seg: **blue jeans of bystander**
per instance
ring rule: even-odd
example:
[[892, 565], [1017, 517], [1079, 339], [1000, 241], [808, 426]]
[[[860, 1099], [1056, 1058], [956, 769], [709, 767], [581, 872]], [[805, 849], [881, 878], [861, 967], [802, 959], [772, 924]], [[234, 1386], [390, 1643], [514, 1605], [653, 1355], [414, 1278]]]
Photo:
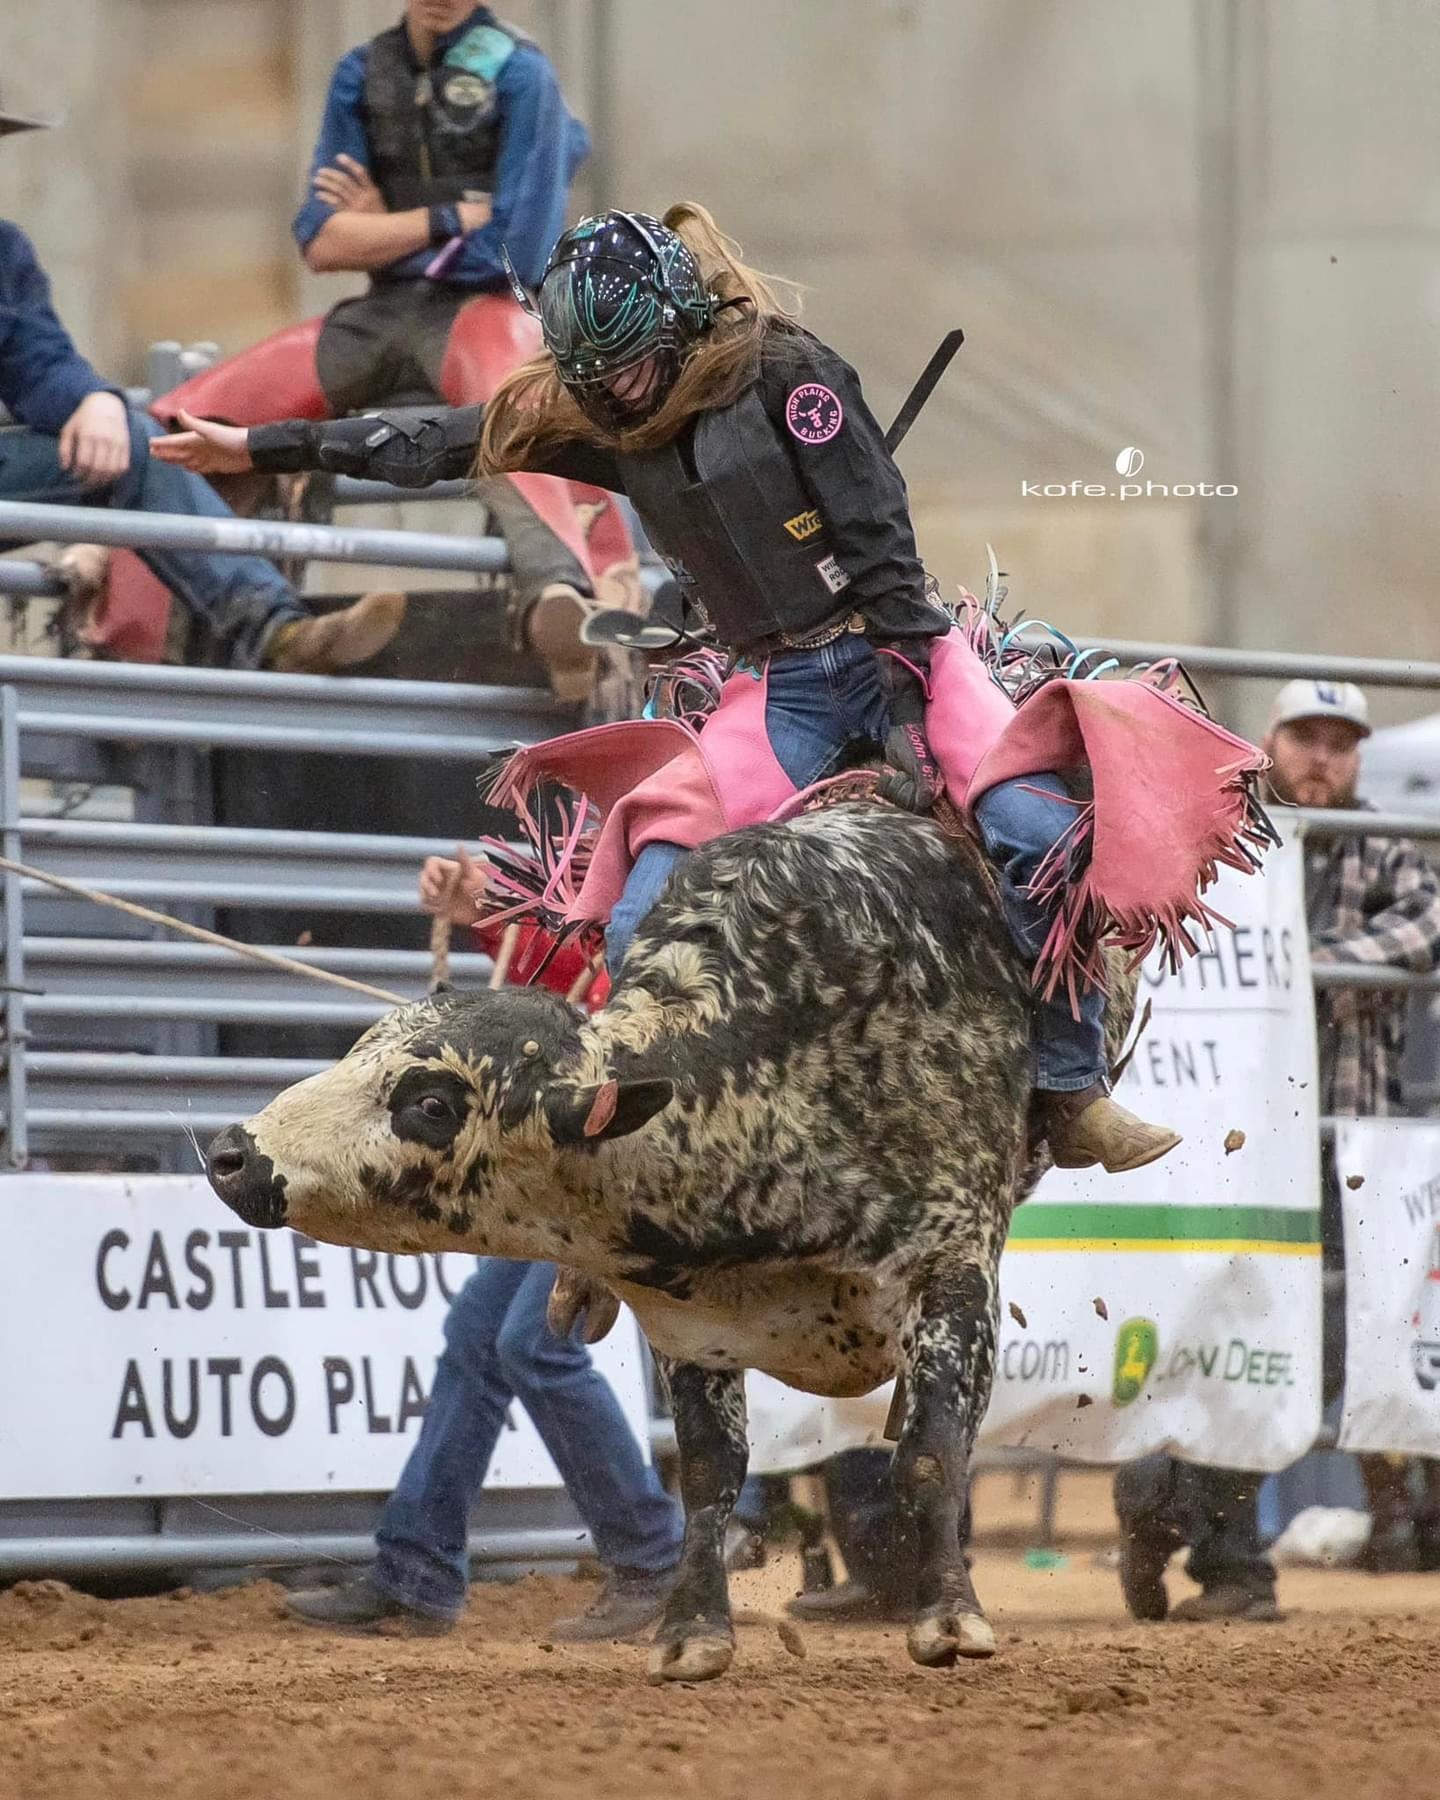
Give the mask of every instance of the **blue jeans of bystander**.
[[373, 1580], [383, 1593], [417, 1611], [448, 1619], [461, 1611], [468, 1582], [467, 1526], [511, 1403], [518, 1398], [535, 1425], [607, 1567], [652, 1572], [667, 1570], [679, 1561], [684, 1518], [647, 1462], [612, 1390], [577, 1337], [560, 1339], [547, 1326], [544, 1313], [555, 1271], [552, 1265], [486, 1258], [458, 1295], [445, 1322], [445, 1345], [419, 1437], [382, 1515]]

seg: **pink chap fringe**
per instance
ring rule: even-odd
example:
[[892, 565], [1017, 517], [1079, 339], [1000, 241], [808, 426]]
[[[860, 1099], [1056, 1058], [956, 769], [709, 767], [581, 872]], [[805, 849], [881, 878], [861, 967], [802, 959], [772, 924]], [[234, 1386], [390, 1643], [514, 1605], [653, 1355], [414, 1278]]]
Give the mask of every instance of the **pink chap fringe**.
[[578, 938], [594, 949], [604, 937], [597, 928], [571, 922], [567, 916], [583, 884], [598, 832], [598, 814], [585, 797], [556, 783], [542, 783], [521, 754], [507, 758], [483, 786], [487, 803], [514, 811], [524, 840], [522, 847], [492, 835], [480, 839], [489, 867], [489, 878], [477, 911], [477, 922], [485, 928], [530, 920], [553, 935], [557, 945]]
[[1052, 927], [1035, 965], [1033, 983], [1047, 1000], [1063, 987], [1076, 1013], [1081, 987], [1107, 990], [1106, 947], [1112, 944], [1129, 954], [1128, 972], [1159, 947], [1166, 972], [1175, 973], [1184, 959], [1202, 948], [1196, 936], [1233, 923], [1201, 898], [1225, 866], [1250, 874], [1259, 870], [1263, 852], [1280, 841], [1254, 790], [1270, 760], [1261, 753], [1216, 771], [1218, 786], [1214, 837], [1203, 853], [1193, 889], [1162, 899], [1157, 897], [1142, 908], [1116, 908], [1106, 900], [1103, 881], [1094, 869], [1095, 803], [1081, 804], [1075, 821], [1051, 849], [1027, 891], [1041, 904], [1057, 906]]

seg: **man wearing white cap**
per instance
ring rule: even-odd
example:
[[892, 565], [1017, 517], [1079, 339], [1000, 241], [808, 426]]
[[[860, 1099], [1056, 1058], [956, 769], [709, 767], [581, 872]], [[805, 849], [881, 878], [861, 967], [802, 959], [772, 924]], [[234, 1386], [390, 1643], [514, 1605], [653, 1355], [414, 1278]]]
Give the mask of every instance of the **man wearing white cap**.
[[1355, 684], [1299, 679], [1287, 683], [1275, 696], [1263, 745], [1275, 765], [1269, 779], [1278, 796], [1294, 804], [1312, 807], [1342, 808], [1353, 805], [1359, 765], [1359, 743], [1371, 733], [1366, 696]]
[[[1277, 1619], [1274, 1565], [1260, 1547], [1257, 1506], [1259, 1478], [1247, 1472], [1180, 1463], [1162, 1452], [1127, 1465], [1116, 1476], [1115, 1501], [1122, 1532], [1120, 1578], [1126, 1604], [1136, 1618], [1193, 1622]], [[1314, 963], [1370, 963], [1428, 972], [1440, 958], [1440, 883], [1413, 843], [1367, 836], [1310, 842], [1306, 862], [1307, 915]], [[1356, 685], [1299, 678], [1283, 686], [1274, 702], [1263, 747], [1272, 759], [1270, 786], [1282, 802], [1318, 809], [1355, 809], [1360, 742], [1371, 733], [1366, 697]], [[1405, 996], [1382, 990], [1340, 989], [1316, 995], [1321, 1107], [1324, 1114], [1376, 1115], [1399, 1111]], [[1407, 1469], [1382, 1456], [1365, 1456], [1361, 1461], [1372, 1514], [1371, 1567], [1440, 1567], [1440, 1463], [1425, 1464], [1427, 1504], [1410, 1509]], [[1322, 1231], [1327, 1266], [1343, 1266], [1337, 1189], [1328, 1142], [1323, 1160]], [[1202, 1590], [1170, 1609], [1163, 1577], [1172, 1552], [1183, 1545], [1189, 1550], [1188, 1572]], [[1338, 1309], [1326, 1319], [1326, 1399], [1333, 1399], [1343, 1378], [1343, 1315]]]
[[[1312, 841], [1307, 848], [1306, 895], [1313, 963], [1373, 963], [1427, 974], [1440, 962], [1440, 884], [1428, 862], [1409, 840], [1369, 836]], [[1264, 746], [1273, 763], [1269, 781], [1279, 799], [1310, 808], [1347, 809], [1363, 805], [1356, 799], [1360, 742], [1371, 733], [1366, 697], [1354, 684], [1299, 680], [1287, 684], [1276, 697]], [[1370, 1116], [1401, 1110], [1400, 1070], [1405, 1014], [1405, 997], [1377, 989], [1322, 992], [1317, 1001], [1322, 1101], [1327, 1113]]]
[[[1369, 963], [1425, 973], [1440, 963], [1440, 883], [1426, 858], [1407, 840], [1369, 835], [1310, 843], [1306, 860], [1306, 897], [1313, 963]], [[1353, 684], [1296, 679], [1276, 696], [1264, 747], [1274, 761], [1269, 780], [1279, 798], [1311, 808], [1355, 808], [1360, 744], [1371, 731], [1365, 694]], [[1381, 1116], [1402, 1110], [1401, 1074], [1407, 996], [1386, 990], [1324, 989], [1316, 997], [1321, 1107], [1326, 1115]], [[1369, 1454], [1360, 1458], [1373, 1524], [1365, 1559], [1374, 1570], [1440, 1569], [1440, 1461], [1423, 1461], [1417, 1471], [1423, 1499], [1414, 1500], [1408, 1460]], [[1326, 1266], [1343, 1266], [1338, 1188], [1327, 1143], [1322, 1198]], [[1338, 1393], [1343, 1377], [1343, 1313], [1327, 1318], [1327, 1401]]]

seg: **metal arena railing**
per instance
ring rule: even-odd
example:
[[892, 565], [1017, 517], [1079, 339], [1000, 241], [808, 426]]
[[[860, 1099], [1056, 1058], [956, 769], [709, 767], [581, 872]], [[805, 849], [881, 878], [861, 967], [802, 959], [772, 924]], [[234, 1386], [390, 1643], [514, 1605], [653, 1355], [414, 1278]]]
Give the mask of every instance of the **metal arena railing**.
[[[418, 862], [451, 847], [448, 839], [46, 818], [23, 813], [21, 780], [33, 762], [53, 770], [56, 744], [149, 745], [426, 758], [474, 757], [555, 731], [563, 721], [547, 695], [465, 684], [302, 676], [0, 656], [0, 844], [6, 857], [159, 906], [222, 904], [229, 910], [320, 904], [337, 911], [412, 913]], [[385, 1003], [348, 996], [204, 944], [25, 930], [45, 889], [8, 872], [1, 879], [6, 1067], [3, 1108], [8, 1163], [24, 1167], [31, 1135], [53, 1142], [134, 1141], [216, 1129], [322, 1064], [299, 1059], [29, 1049], [30, 1028], [125, 1020], [364, 1027]], [[0, 540], [86, 541], [493, 573], [507, 562], [500, 540], [0, 503]], [[254, 1560], [254, 1539], [217, 1537], [175, 1501], [141, 1531], [83, 1536], [13, 1536], [0, 1553], [0, 1573]], [[1178, 656], [1193, 673], [1271, 679], [1299, 676], [1440, 690], [1440, 664], [1081, 639], [1131, 664]], [[428, 987], [430, 959], [421, 951], [284, 947], [293, 960], [418, 997]], [[1440, 816], [1296, 811], [1286, 816], [1314, 835], [1378, 834], [1440, 839]], [[364, 1559], [370, 1519], [338, 1528], [295, 1514], [296, 1534], [265, 1553], [276, 1564], [322, 1553]], [[481, 1534], [471, 1548], [491, 1558], [584, 1553], [573, 1530], [540, 1529], [526, 1512], [515, 1529]], [[1383, 968], [1317, 968], [1315, 986], [1440, 990], [1440, 978]], [[0, 594], [55, 595], [59, 586], [44, 565], [0, 558]], [[420, 497], [374, 484], [339, 483], [341, 503]], [[1056, 1459], [1046, 1459], [1040, 1538], [1053, 1534]], [[460, 982], [483, 979], [489, 959], [459, 955], [452, 966]]]
[[[563, 718], [545, 693], [465, 684], [314, 676], [0, 656], [0, 821], [6, 858], [159, 908], [307, 909], [414, 915], [416, 873], [425, 856], [452, 850], [452, 839], [44, 818], [24, 814], [21, 782], [34, 766], [64, 764], [53, 746], [70, 742], [482, 761], [488, 753], [554, 732]], [[32, 1140], [143, 1142], [213, 1129], [264, 1104], [281, 1087], [323, 1065], [293, 1058], [202, 1056], [30, 1048], [31, 1026], [142, 1019], [262, 1025], [365, 1025], [385, 1007], [194, 944], [25, 931], [46, 886], [9, 873], [3, 876], [6, 1160], [23, 1168]], [[280, 555], [494, 573], [508, 561], [501, 540], [0, 503], [0, 540], [44, 539]], [[308, 950], [295, 959], [419, 997], [428, 985], [429, 961], [419, 952]], [[0, 591], [44, 592], [45, 570], [0, 559]], [[487, 959], [461, 955], [452, 966], [459, 980], [483, 978]], [[93, 912], [81, 901], [65, 901], [71, 917]]]

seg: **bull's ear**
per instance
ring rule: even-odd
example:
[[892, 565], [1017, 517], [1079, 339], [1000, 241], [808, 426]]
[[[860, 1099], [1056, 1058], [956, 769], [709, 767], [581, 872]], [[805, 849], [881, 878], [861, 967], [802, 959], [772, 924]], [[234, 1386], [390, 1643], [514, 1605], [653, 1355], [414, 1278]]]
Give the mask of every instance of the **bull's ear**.
[[617, 1138], [636, 1131], [667, 1106], [674, 1096], [674, 1085], [667, 1079], [611, 1080], [598, 1085], [578, 1088], [566, 1085], [555, 1086], [546, 1097], [545, 1107], [553, 1141], [558, 1144], [577, 1145]]

